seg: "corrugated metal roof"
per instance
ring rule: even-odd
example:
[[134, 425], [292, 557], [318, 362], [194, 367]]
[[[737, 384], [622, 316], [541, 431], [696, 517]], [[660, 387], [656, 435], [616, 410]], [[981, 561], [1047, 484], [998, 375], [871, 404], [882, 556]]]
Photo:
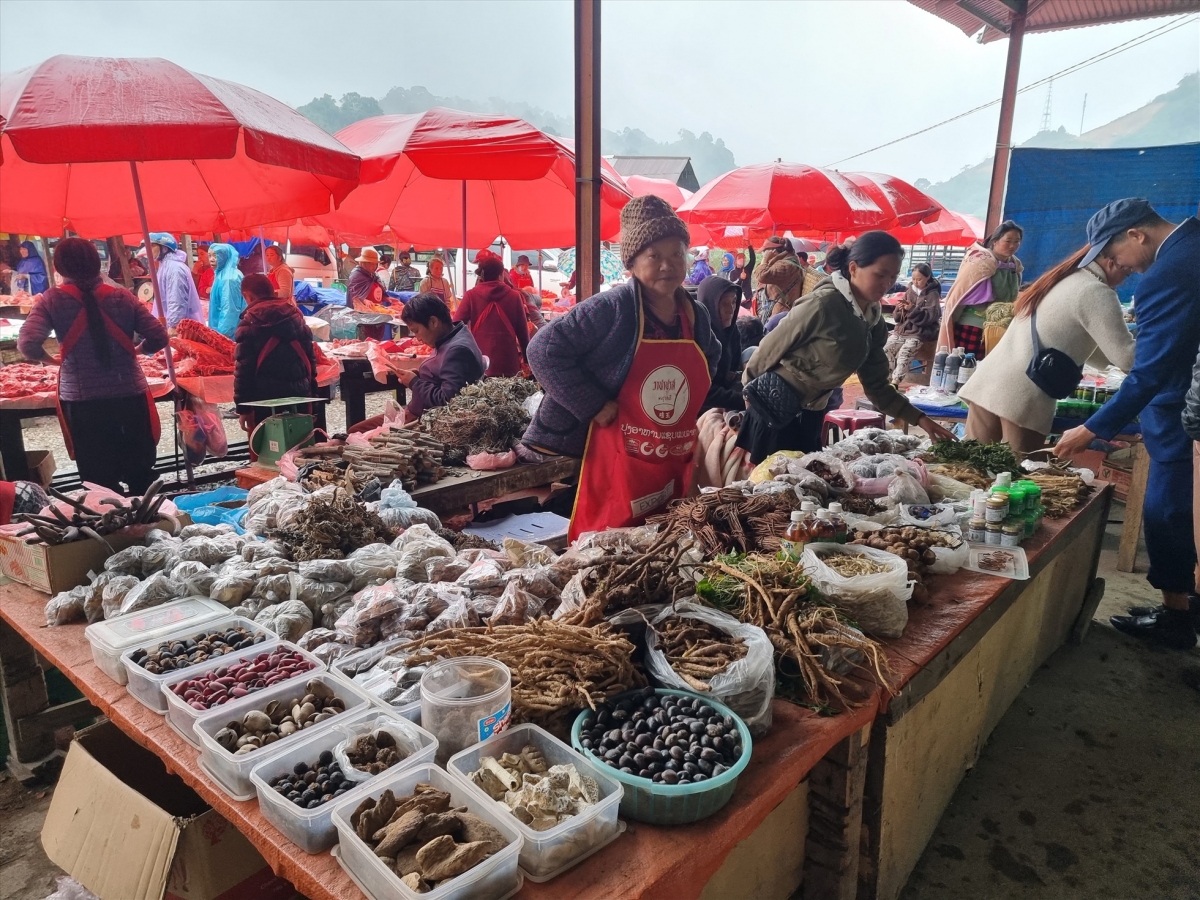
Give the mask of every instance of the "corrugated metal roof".
[[[1026, 33], [1057, 31], [1100, 24], [1181, 14], [1200, 10], [1200, 0], [1029, 0], [1026, 15]], [[980, 39], [983, 44], [1006, 37], [1013, 14], [1014, 0], [908, 0], [912, 4], [945, 20], [970, 36], [982, 32]]]
[[668, 179], [684, 189], [694, 191], [700, 189], [689, 156], [612, 156], [611, 161], [613, 166], [622, 176], [639, 175], [656, 178]]

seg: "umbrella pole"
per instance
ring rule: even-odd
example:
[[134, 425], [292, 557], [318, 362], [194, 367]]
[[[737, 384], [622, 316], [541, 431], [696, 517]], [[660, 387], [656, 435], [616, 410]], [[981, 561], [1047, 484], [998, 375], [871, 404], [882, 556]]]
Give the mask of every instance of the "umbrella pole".
[[[130, 166], [137, 207], [148, 259], [158, 318], [165, 328], [166, 321], [156, 257], [151, 245], [143, 195], [136, 161], [130, 160]], [[168, 375], [173, 387], [175, 417], [177, 421], [180, 410], [179, 387], [176, 377], [171, 346], [169, 340], [164, 349]], [[189, 487], [194, 484], [193, 468], [185, 450], [184, 457]]]
[[264, 234], [262, 226], [259, 226], [260, 252], [260, 258], [262, 270], [262, 274], [266, 275], [268, 274], [267, 265], [265, 258], [265, 251], [266, 247]]
[[461, 293], [465, 294], [466, 290], [467, 270], [468, 263], [467, 256], [467, 180], [462, 180], [462, 243], [463, 247], [462, 258], [462, 268]]

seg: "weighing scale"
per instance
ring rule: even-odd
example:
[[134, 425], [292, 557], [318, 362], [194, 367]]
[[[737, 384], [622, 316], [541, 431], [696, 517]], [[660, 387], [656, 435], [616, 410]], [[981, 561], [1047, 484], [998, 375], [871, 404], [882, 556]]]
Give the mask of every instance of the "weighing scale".
[[315, 418], [311, 413], [302, 412], [297, 408], [308, 404], [328, 402], [329, 398], [311, 397], [292, 397], [279, 399], [240, 403], [240, 406], [267, 408], [273, 413], [258, 425], [250, 435], [249, 446], [258, 455], [254, 465], [277, 471], [279, 459], [290, 450], [314, 443]]

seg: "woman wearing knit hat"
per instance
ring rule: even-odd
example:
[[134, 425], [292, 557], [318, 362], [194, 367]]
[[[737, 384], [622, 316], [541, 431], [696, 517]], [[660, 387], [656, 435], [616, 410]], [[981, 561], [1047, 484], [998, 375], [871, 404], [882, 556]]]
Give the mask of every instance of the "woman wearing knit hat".
[[538, 332], [530, 341], [527, 360], [546, 394], [517, 451], [526, 461], [550, 455], [582, 456], [583, 463], [570, 532], [571, 540], [583, 532], [637, 524], [689, 490], [698, 416], [721, 352], [706, 309], [693, 301], [681, 286], [687, 273], [689, 230], [663, 199], [647, 195], [631, 200], [622, 211], [621, 259], [633, 278], [582, 302]]

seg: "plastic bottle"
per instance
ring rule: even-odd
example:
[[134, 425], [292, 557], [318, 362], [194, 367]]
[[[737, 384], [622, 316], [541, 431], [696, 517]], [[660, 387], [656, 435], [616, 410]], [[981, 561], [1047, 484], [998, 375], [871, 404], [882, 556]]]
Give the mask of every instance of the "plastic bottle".
[[943, 378], [943, 387], [942, 389], [944, 393], [957, 393], [959, 385], [958, 380], [958, 376], [962, 362], [961, 349], [956, 348], [954, 352], [946, 360]]
[[1021, 481], [1011, 485], [1009, 489], [1010, 507], [1009, 515], [1018, 517], [1023, 516], [1026, 509], [1026, 491]]
[[804, 521], [805, 513], [799, 510], [791, 511], [789, 526], [781, 540], [781, 553], [786, 559], [798, 563], [809, 538]]
[[957, 376], [958, 387], [961, 388], [970, 378], [974, 373], [977, 366], [977, 362], [974, 353], [965, 353], [962, 359], [961, 363]]
[[829, 508], [830, 516], [834, 524], [835, 532], [835, 541], [840, 544], [844, 544], [848, 542], [849, 538], [849, 529], [845, 520], [842, 515], [844, 510], [840, 503], [834, 502], [829, 504]]
[[971, 495], [972, 511], [972, 518], [983, 520], [986, 516], [987, 504], [988, 495], [986, 491], [980, 490], [974, 490]]
[[829, 510], [821, 509], [816, 512], [816, 517], [810, 529], [810, 540], [815, 543], [836, 543], [836, 529]]
[[994, 484], [994, 486], [1005, 490], [1012, 485], [1012, 474], [1009, 472], [1001, 472], [996, 477]]
[[930, 387], [936, 391], [942, 391], [942, 385], [946, 364], [949, 354], [949, 348], [943, 345], [938, 347], [937, 351], [934, 358], [932, 372], [930, 382]]

